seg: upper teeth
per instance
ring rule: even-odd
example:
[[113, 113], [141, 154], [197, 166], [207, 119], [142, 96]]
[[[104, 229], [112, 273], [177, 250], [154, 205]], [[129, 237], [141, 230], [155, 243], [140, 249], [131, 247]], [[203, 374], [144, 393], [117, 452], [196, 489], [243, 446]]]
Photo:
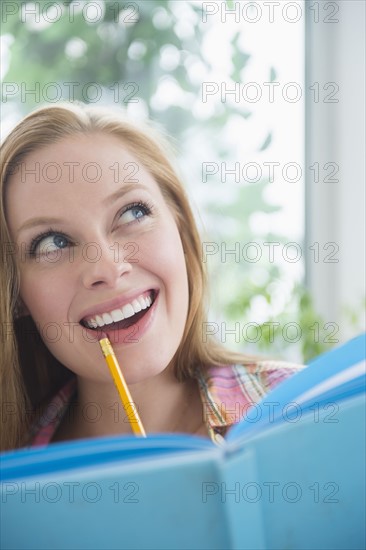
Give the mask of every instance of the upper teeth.
[[86, 321], [86, 325], [90, 328], [96, 328], [126, 319], [143, 310], [151, 306], [152, 302], [152, 299], [150, 295], [145, 296], [141, 295], [130, 303], [126, 304], [122, 307], [108, 312], [96, 315], [90, 318]]

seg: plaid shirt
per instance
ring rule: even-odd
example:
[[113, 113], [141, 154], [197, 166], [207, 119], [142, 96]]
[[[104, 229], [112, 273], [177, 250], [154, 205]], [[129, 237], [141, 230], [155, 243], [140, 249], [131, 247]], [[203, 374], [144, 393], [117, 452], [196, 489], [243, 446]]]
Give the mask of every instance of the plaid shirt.
[[[198, 369], [196, 374], [203, 406], [204, 417], [209, 435], [215, 443], [220, 443], [228, 428], [242, 419], [253, 404], [257, 403], [271, 390], [278, 384], [302, 369], [301, 365], [277, 361], [259, 361], [244, 365], [235, 365], [212, 367], [208, 369]], [[76, 394], [77, 387], [76, 378], [73, 378], [55, 395], [46, 408], [39, 421], [33, 428], [30, 435], [30, 446], [44, 446], [49, 444]]]

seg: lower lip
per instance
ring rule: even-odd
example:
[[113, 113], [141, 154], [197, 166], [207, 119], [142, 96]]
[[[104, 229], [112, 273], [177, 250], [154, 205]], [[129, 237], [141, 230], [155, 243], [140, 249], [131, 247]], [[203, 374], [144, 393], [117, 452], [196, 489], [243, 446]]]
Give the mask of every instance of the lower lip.
[[148, 330], [153, 322], [159, 296], [157, 293], [154, 302], [145, 315], [137, 322], [131, 326], [125, 329], [113, 330], [108, 330], [107, 326], [104, 326], [97, 330], [85, 329], [91, 335], [98, 340], [104, 337], [102, 336], [106, 334], [110, 341], [114, 345], [122, 344], [125, 345], [139, 343], [144, 335]]

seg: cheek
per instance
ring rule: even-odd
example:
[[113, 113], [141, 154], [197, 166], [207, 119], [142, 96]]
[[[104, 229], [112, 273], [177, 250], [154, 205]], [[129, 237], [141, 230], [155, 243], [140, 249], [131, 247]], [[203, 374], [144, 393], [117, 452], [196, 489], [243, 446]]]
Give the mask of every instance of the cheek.
[[55, 273], [50, 276], [49, 272], [44, 272], [37, 270], [33, 271], [21, 270], [20, 277], [20, 296], [34, 321], [43, 324], [51, 322], [58, 322], [65, 317], [66, 313], [67, 296], [66, 287], [62, 287], [62, 282], [59, 277], [55, 277]]
[[165, 279], [172, 284], [177, 283], [181, 284], [187, 279], [187, 275], [184, 251], [178, 230], [175, 225], [170, 224], [153, 233], [155, 235], [149, 235], [146, 240], [144, 239], [140, 242], [138, 261], [140, 265], [159, 276], [160, 278]]
[[171, 230], [164, 249], [164, 254], [162, 278], [167, 288], [170, 306], [176, 309], [176, 312], [170, 311], [180, 318], [185, 320], [188, 309], [189, 296], [187, 271], [182, 243], [177, 228], [173, 231]]
[[140, 242], [139, 251], [139, 265], [146, 271], [159, 279], [166, 298], [165, 303], [169, 317], [174, 320], [174, 324], [184, 325], [188, 311], [189, 297], [188, 279], [184, 252], [180, 236], [177, 228], [175, 224], [168, 224], [152, 234], [148, 235]]
[[70, 324], [68, 320], [68, 308], [71, 298], [69, 294], [71, 285], [64, 273], [63, 277], [56, 276], [56, 272], [51, 273], [42, 271], [24, 273], [21, 277], [20, 292], [20, 296], [25, 305], [37, 328], [44, 343], [51, 353], [62, 363], [68, 367], [72, 366], [72, 359], [74, 355], [73, 348], [72, 350], [76, 335], [76, 330], [73, 323]]

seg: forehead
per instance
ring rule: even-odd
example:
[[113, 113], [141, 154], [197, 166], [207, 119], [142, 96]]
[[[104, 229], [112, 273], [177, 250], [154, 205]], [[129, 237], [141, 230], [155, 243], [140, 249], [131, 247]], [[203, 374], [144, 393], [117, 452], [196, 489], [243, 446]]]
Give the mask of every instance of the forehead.
[[86, 135], [81, 135], [64, 138], [56, 143], [45, 146], [32, 152], [25, 157], [9, 180], [6, 195], [6, 204], [7, 210], [13, 210], [14, 203], [26, 205], [37, 210], [39, 206], [62, 207], [66, 208], [73, 203], [84, 204], [85, 201], [101, 200], [122, 188], [142, 188], [162, 200], [162, 196], [158, 184], [136, 155], [131, 152], [122, 141], [115, 137], [97, 133]]
[[[123, 142], [116, 137], [98, 133], [66, 137], [57, 142], [44, 146], [26, 155], [14, 173], [16, 179], [20, 178], [22, 183], [37, 183], [41, 180], [45, 183], [73, 183], [77, 177], [81, 182], [91, 183], [103, 177], [107, 183], [111, 178], [115, 184], [126, 182], [128, 174], [121, 172], [132, 172], [134, 167], [136, 172], [141, 172], [146, 176], [148, 172], [139, 159], [137, 154], [133, 154]], [[135, 174], [134, 180], [130, 181], [138, 181]]]

